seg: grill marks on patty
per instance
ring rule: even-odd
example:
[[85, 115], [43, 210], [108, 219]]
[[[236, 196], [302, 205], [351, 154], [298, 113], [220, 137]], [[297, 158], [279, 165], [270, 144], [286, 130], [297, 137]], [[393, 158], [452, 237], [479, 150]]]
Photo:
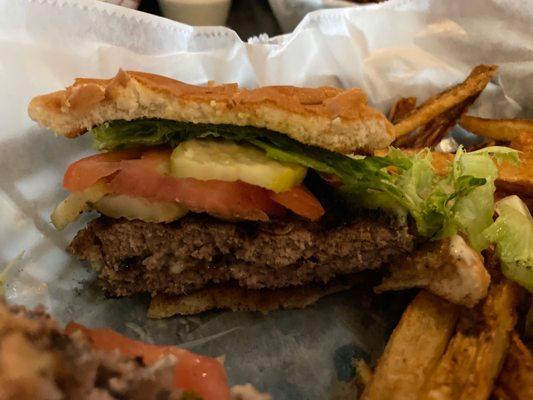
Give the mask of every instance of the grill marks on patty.
[[413, 250], [414, 237], [406, 227], [394, 226], [385, 218], [362, 216], [347, 224], [331, 227], [298, 219], [261, 223], [224, 221], [204, 215], [191, 214], [173, 224], [160, 224], [137, 221], [117, 220], [101, 217], [93, 221], [74, 238], [68, 250], [81, 259], [91, 261], [98, 270], [100, 283], [108, 294], [120, 296], [146, 292], [155, 293], [183, 294], [209, 285], [232, 281], [249, 288], [274, 288], [318, 282], [326, 282], [335, 276], [379, 267], [395, 258]]

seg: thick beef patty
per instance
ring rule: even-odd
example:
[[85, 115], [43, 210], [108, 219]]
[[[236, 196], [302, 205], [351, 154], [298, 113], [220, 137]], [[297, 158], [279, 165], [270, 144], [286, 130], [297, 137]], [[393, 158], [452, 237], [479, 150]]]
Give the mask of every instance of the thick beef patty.
[[204, 215], [191, 214], [170, 225], [101, 217], [93, 221], [75, 237], [67, 250], [83, 260], [89, 260], [99, 273], [99, 281], [104, 290], [110, 295], [122, 296], [145, 292], [152, 293], [183, 294], [213, 284], [232, 281], [249, 288], [273, 288], [317, 282], [325, 282], [338, 275], [379, 267], [393, 259], [411, 251], [414, 244], [414, 237], [405, 226], [392, 225], [387, 219], [369, 216], [363, 216], [343, 225], [330, 227], [297, 219], [262, 223], [248, 222], [228, 222]]

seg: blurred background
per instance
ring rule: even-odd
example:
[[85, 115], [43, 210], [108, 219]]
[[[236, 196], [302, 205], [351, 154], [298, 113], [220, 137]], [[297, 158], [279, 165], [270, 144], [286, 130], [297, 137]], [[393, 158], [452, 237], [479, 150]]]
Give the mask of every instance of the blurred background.
[[243, 41], [263, 33], [272, 36], [291, 31], [307, 13], [322, 8], [331, 8], [359, 6], [365, 3], [381, 2], [385, 0], [359, 0], [355, 1], [333, 0], [100, 0], [127, 7], [136, 8], [141, 11], [165, 17], [192, 25], [225, 25], [236, 31]]

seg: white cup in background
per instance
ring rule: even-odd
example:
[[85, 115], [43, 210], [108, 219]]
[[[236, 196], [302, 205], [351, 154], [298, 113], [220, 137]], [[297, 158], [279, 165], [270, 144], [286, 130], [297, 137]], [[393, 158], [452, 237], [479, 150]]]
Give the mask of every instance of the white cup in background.
[[158, 0], [163, 16], [186, 24], [198, 26], [208, 26], [225, 25], [232, 0]]

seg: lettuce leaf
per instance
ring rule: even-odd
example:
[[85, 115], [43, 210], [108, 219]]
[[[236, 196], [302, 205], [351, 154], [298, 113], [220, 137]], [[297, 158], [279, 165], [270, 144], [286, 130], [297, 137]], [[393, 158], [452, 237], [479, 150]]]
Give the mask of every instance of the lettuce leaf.
[[482, 235], [482, 231], [493, 223], [495, 182], [498, 175], [498, 169], [496, 163], [500, 163], [505, 160], [515, 163], [519, 163], [518, 152], [510, 148], [493, 146], [468, 153], [459, 147], [447, 179], [451, 182], [458, 182], [465, 177], [473, 177], [486, 180], [485, 184], [474, 189], [464, 196], [456, 199], [453, 218], [448, 221], [451, 225], [444, 228], [462, 232], [469, 240], [470, 246], [479, 251], [486, 248], [489, 244], [488, 240]]
[[420, 235], [433, 238], [449, 237], [459, 231], [465, 235], [477, 250], [484, 248], [488, 243], [478, 233], [492, 223], [492, 201], [497, 170], [492, 159], [493, 154], [511, 159], [518, 154], [514, 150], [497, 147], [472, 153], [458, 152], [447, 176], [438, 176], [432, 167], [431, 152], [426, 150], [410, 155], [392, 147], [385, 157], [351, 157], [317, 147], [305, 145], [287, 136], [261, 128], [226, 125], [199, 124], [157, 119], [143, 119], [132, 121], [114, 121], [105, 123], [91, 130], [95, 145], [99, 150], [111, 150], [127, 147], [167, 144], [174, 146], [184, 140], [209, 136], [216, 136], [237, 141], [245, 141], [263, 149], [269, 157], [277, 160], [298, 163], [323, 174], [333, 174], [340, 178], [342, 186], [339, 190], [354, 208], [382, 208], [401, 217], [412, 215]]
[[522, 202], [518, 196], [514, 195], [504, 198], [496, 203], [495, 208], [498, 216], [494, 223], [483, 231], [483, 235], [487, 240], [496, 244], [496, 250], [502, 265], [502, 271], [507, 278], [516, 282], [533, 292], [533, 219], [526, 205]]
[[340, 177], [369, 172], [368, 167], [383, 168], [386, 164], [378, 159], [369, 163], [351, 163], [352, 159], [344, 155], [317, 147], [305, 145], [284, 135], [265, 129], [246, 126], [238, 126], [222, 124], [206, 124], [156, 119], [139, 119], [141, 120], [127, 121], [119, 120], [104, 123], [92, 129], [93, 143], [98, 150], [115, 150], [129, 147], [152, 146], [167, 144], [173, 147], [185, 140], [211, 136], [220, 137], [231, 140], [249, 142], [265, 150], [270, 157], [278, 160], [298, 163], [321, 172], [335, 174]]

